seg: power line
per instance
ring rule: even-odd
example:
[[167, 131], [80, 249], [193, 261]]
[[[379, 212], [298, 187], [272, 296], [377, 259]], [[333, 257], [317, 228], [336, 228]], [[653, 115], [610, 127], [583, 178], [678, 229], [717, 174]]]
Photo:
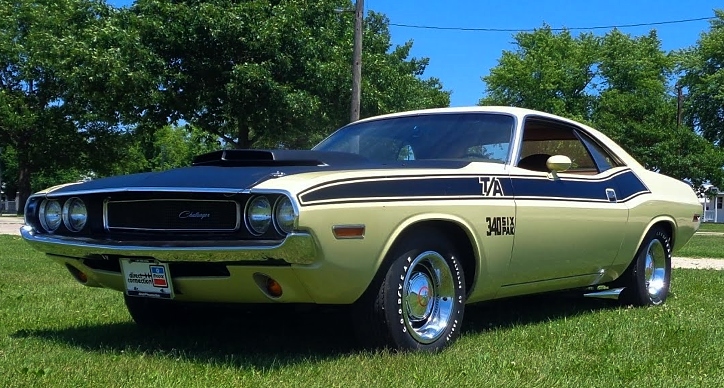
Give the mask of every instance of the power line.
[[[603, 26], [581, 27], [574, 27], [550, 28], [551, 31], [593, 30], [604, 29], [652, 26], [684, 23], [714, 19], [714, 17], [703, 17], [697, 18], [675, 20], [658, 22], [628, 24]], [[420, 29], [443, 30], [465, 31], [480, 32], [533, 32], [540, 29], [511, 29], [489, 28], [477, 28], [455, 27], [428, 26], [422, 25], [415, 25], [395, 23], [389, 23], [389, 25], [399, 27]]]

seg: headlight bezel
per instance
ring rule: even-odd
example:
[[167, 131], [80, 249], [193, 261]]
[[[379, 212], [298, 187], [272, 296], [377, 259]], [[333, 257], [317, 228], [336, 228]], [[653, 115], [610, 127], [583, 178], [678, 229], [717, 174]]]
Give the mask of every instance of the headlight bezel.
[[[274, 214], [274, 210], [272, 203], [266, 195], [257, 195], [250, 198], [247, 202], [244, 211], [244, 221], [248, 232], [254, 236], [261, 236], [268, 232], [273, 223]], [[256, 201], [260, 201], [265, 202], [268, 210], [268, 213], [265, 220], [263, 220], [264, 224], [261, 228], [257, 228], [253, 225], [254, 221], [250, 211], [254, 210]]]
[[[273, 212], [273, 222], [276, 230], [280, 235], [285, 236], [291, 233], [295, 228], [297, 224], [298, 214], [291, 199], [285, 195], [280, 195], [275, 202]], [[288, 208], [285, 210], [291, 212], [291, 223], [287, 222], [284, 223], [279, 220], [281, 219], [280, 210], [284, 207]]]
[[[53, 233], [57, 231], [63, 223], [63, 207], [58, 200], [54, 199], [44, 199], [41, 203], [39, 209], [38, 215], [39, 221], [44, 230], [49, 233]], [[55, 226], [50, 225], [47, 218], [48, 212], [48, 207], [53, 204], [57, 205], [57, 221], [54, 221]]]
[[[88, 208], [84, 201], [78, 197], [71, 197], [64, 202], [62, 214], [63, 222], [66, 228], [67, 229], [72, 232], [81, 232], [88, 222]], [[79, 226], [73, 224], [73, 218], [71, 206], [79, 203], [84, 211], [84, 218], [82, 222]]]

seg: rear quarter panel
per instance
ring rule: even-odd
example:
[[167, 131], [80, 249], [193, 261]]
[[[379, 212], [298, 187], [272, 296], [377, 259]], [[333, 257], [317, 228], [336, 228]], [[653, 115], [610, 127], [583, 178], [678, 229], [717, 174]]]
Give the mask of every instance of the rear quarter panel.
[[642, 169], [635, 171], [652, 193], [642, 195], [630, 201], [629, 221], [626, 227], [626, 232], [619, 255], [616, 260], [615, 266], [622, 273], [628, 266], [633, 259], [643, 239], [652, 226], [659, 223], [667, 223], [673, 232], [672, 239], [674, 253], [686, 244], [700, 226], [700, 221], [694, 221], [694, 214], [702, 214], [701, 205], [692, 188], [684, 182], [650, 171]]

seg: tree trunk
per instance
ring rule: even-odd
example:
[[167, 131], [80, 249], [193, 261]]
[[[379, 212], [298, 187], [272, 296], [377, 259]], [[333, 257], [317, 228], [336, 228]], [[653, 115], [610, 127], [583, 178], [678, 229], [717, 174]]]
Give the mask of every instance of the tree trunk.
[[27, 162], [21, 159], [18, 162], [19, 166], [18, 167], [19, 172], [18, 183], [18, 195], [15, 200], [17, 205], [17, 214], [21, 216], [24, 212], [24, 208], [28, 198], [31, 194], [31, 172]]
[[31, 179], [31, 171], [30, 142], [29, 140], [30, 136], [21, 136], [17, 142], [16, 146], [18, 167], [18, 196], [15, 198], [18, 215], [22, 215], [24, 212], [25, 205], [32, 192]]
[[245, 125], [240, 124], [238, 128], [237, 136], [237, 141], [235, 145], [237, 149], [247, 149], [251, 148], [251, 142], [249, 138], [249, 128]]

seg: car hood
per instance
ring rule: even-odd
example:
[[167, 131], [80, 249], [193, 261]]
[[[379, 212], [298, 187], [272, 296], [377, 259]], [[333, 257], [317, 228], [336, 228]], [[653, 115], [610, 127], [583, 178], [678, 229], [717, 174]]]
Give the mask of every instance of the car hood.
[[[220, 152], [196, 157], [194, 166], [174, 169], [160, 172], [142, 173], [105, 178], [63, 186], [48, 192], [50, 196], [70, 194], [80, 192], [107, 191], [132, 191], [136, 190], [153, 191], [208, 189], [226, 190], [230, 191], [250, 189], [262, 182], [272, 178], [314, 172], [333, 172], [368, 169], [372, 170], [389, 169], [458, 169], [468, 165], [469, 161], [460, 160], [396, 161], [388, 163], [378, 163], [370, 162], [356, 155], [313, 151], [262, 151], [267, 153], [263, 161], [247, 157], [252, 153], [237, 153], [231, 157]], [[259, 156], [259, 151], [253, 151]], [[268, 154], [273, 154], [270, 160]]]

